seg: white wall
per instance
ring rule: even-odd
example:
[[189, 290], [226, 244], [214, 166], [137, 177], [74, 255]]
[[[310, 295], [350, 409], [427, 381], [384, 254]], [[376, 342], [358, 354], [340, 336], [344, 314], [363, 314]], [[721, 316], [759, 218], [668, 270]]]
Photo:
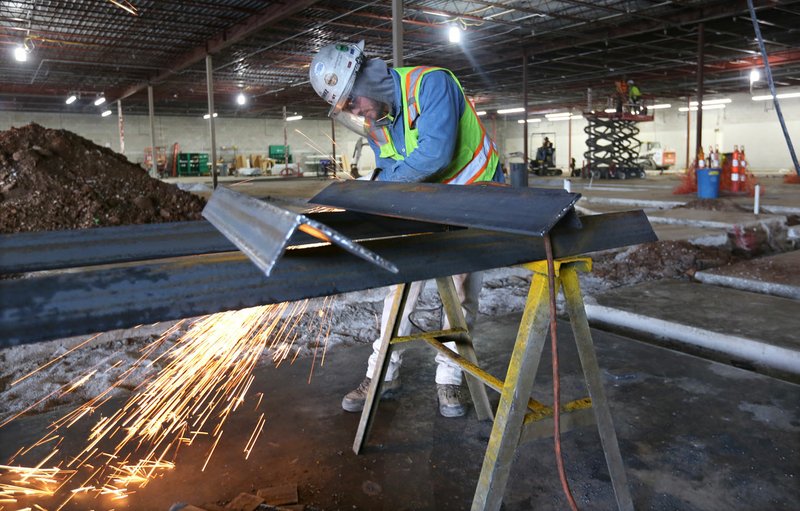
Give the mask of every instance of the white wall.
[[[707, 110], [703, 112], [703, 145], [705, 150], [711, 145], [719, 144], [721, 152], [731, 152], [734, 144], [746, 146], [746, 154], [752, 171], [773, 171], [793, 168], [791, 158], [772, 101], [752, 101], [749, 94], [728, 95], [733, 101], [722, 110]], [[654, 121], [639, 123], [640, 133], [638, 137], [640, 141], [659, 141], [665, 149], [677, 151], [677, 168], [683, 168], [686, 160], [687, 142], [687, 113], [678, 111], [679, 107], [687, 106], [676, 101], [663, 101], [672, 104], [672, 108], [654, 111]], [[529, 123], [529, 134], [534, 134], [529, 141], [529, 153], [532, 158], [544, 135], [549, 136], [556, 148], [556, 165], [566, 168], [568, 163], [568, 142], [569, 130], [567, 121]], [[497, 119], [498, 133], [496, 140], [501, 155], [522, 150], [522, 125], [517, 123], [519, 115], [501, 116]], [[800, 153], [800, 98], [781, 99], [781, 108], [796, 152]], [[572, 155], [580, 166], [585, 149], [584, 120], [572, 120]], [[689, 146], [693, 154], [696, 138], [696, 112], [691, 112], [689, 138]], [[769, 93], [763, 90], [756, 93], [761, 95]], [[796, 92], [792, 90], [782, 90], [778, 92]]]
[[[792, 168], [791, 159], [771, 100], [753, 102], [748, 93], [729, 96], [733, 100], [724, 110], [704, 110], [703, 145], [719, 144], [722, 151], [731, 151], [733, 144], [745, 145], [751, 170], [772, 171]], [[0, 130], [35, 122], [49, 128], [62, 128], [75, 132], [100, 144], [119, 151], [119, 140], [116, 114], [103, 118], [93, 115], [0, 112]], [[247, 119], [218, 117], [216, 121], [217, 148], [236, 146], [238, 154], [266, 154], [270, 145], [283, 145], [283, 121], [279, 119]], [[655, 121], [639, 123], [641, 141], [659, 141], [667, 149], [677, 151], [677, 168], [682, 168], [686, 160], [687, 113], [678, 111], [680, 101], [669, 101], [673, 108], [654, 111]], [[177, 141], [184, 152], [211, 152], [207, 121], [200, 118], [156, 116], [156, 145], [170, 147]], [[303, 162], [305, 154], [331, 153], [331, 124], [329, 120], [315, 121], [302, 120], [288, 123], [288, 142], [297, 161]], [[568, 164], [569, 121], [548, 122], [529, 123], [529, 154], [534, 155], [544, 136], [549, 136], [556, 146], [556, 165], [566, 168]], [[522, 150], [522, 125], [517, 123], [520, 116], [483, 117], [486, 127], [496, 140], [501, 156]], [[150, 146], [149, 125], [147, 116], [124, 116], [126, 154], [131, 161], [142, 162], [144, 148]], [[800, 97], [780, 101], [790, 135], [796, 147], [800, 152]], [[572, 120], [572, 155], [580, 166], [585, 149], [584, 119]], [[337, 153], [351, 157], [358, 137], [347, 129], [336, 125]], [[361, 170], [374, 168], [374, 154], [365, 146], [359, 166]], [[689, 146], [694, 152], [696, 114], [692, 112], [690, 120]], [[228, 160], [233, 159], [231, 150], [219, 153]], [[763, 89], [756, 94], [767, 93]]]

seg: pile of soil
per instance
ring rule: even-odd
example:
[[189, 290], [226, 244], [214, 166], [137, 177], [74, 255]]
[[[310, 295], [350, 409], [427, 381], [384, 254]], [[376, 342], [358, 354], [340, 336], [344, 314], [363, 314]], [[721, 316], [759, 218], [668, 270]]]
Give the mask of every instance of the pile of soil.
[[199, 220], [205, 201], [201, 198], [150, 177], [140, 166], [131, 162], [124, 156], [94, 143], [69, 131], [48, 129], [36, 124], [0, 132], [0, 233], [74, 229], [94, 227], [193, 220]]

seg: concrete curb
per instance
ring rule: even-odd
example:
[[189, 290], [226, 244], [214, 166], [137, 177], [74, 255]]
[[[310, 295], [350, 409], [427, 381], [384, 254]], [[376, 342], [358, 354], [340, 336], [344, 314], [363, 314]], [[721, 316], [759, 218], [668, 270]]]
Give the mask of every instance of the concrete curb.
[[761, 207], [762, 210], [761, 213], [765, 213], [764, 209], [770, 213], [788, 215], [800, 215], [800, 207], [783, 206], [773, 205], [764, 205], [762, 202]]
[[699, 271], [694, 274], [694, 278], [705, 284], [711, 284], [716, 285], [765, 294], [793, 299], [800, 300], [800, 287], [772, 282], [768, 282], [717, 274], [704, 271]]
[[728, 229], [738, 225], [742, 227], [759, 226], [766, 226], [772, 224], [779, 226], [785, 225], [787, 219], [783, 215], [765, 219], [755, 219], [751, 221], [743, 222], [727, 222], [711, 220], [693, 219], [657, 216], [648, 215], [648, 219], [651, 223], [662, 224], [684, 225], [708, 228], [715, 228]]
[[683, 205], [687, 201], [664, 201], [640, 199], [626, 199], [603, 197], [587, 197], [585, 196], [580, 199], [590, 203], [616, 205], [631, 206], [645, 208], [668, 209]]
[[676, 341], [729, 355], [737, 359], [751, 362], [755, 365], [794, 375], [800, 375], [800, 352], [785, 348], [768, 344], [762, 341], [720, 333], [700, 328], [646, 316], [599, 305], [586, 303], [585, 308], [589, 320], [594, 323], [621, 327], [649, 334], [661, 339]]

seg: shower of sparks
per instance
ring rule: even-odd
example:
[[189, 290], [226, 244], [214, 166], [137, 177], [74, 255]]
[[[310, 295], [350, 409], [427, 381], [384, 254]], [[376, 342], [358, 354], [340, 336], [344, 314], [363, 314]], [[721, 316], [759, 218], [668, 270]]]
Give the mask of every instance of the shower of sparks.
[[[293, 130], [307, 140], [306, 145], [307, 145], [319, 153], [324, 155], [332, 161], [336, 167], [340, 169], [339, 173], [345, 174], [343, 168], [334, 157], [334, 155], [327, 152], [313, 142], [311, 138], [298, 129]], [[334, 146], [338, 145], [330, 136], [326, 137], [331, 141]], [[337, 176], [338, 181], [343, 179]]]
[[[174, 467], [179, 447], [192, 445], [199, 437], [208, 448], [201, 472], [210, 462], [222, 436], [224, 423], [243, 402], [254, 380], [253, 371], [265, 349], [271, 349], [273, 361], [277, 367], [288, 358], [297, 339], [300, 321], [308, 307], [308, 300], [250, 308], [207, 316], [196, 321], [171, 346], [167, 339], [180, 328], [180, 322], [141, 350], [140, 357], [125, 370], [110, 387], [52, 423], [44, 436], [30, 447], [20, 449], [6, 465], [0, 465], [0, 511], [5, 503], [16, 504], [22, 499], [55, 498], [62, 499], [55, 509], [61, 509], [77, 495], [90, 494], [115, 500], [124, 498]], [[43, 468], [59, 451], [66, 429], [95, 413], [99, 414], [81, 451], [60, 461], [53, 468]], [[138, 369], [150, 367], [158, 362], [164, 369], [145, 378], [118, 410], [99, 410]], [[106, 359], [71, 382], [63, 385], [18, 414], [3, 422], [0, 427], [47, 401], [75, 391], [104, 371], [110, 360]], [[329, 329], [324, 323], [329, 321], [331, 298], [325, 298], [320, 311], [313, 315], [317, 334], [313, 342], [312, 372], [321, 346], [323, 363]], [[243, 450], [246, 460], [250, 456], [267, 421], [262, 412]], [[31, 451], [45, 449], [50, 451], [34, 468], [10, 465]], [[265, 395], [257, 393], [256, 411]], [[48, 365], [64, 361], [62, 356]], [[295, 350], [294, 361], [300, 350]]]

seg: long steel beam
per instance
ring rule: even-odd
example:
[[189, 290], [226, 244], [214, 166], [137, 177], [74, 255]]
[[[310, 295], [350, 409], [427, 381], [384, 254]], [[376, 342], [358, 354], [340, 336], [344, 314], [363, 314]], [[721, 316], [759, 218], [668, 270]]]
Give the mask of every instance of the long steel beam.
[[[259, 305], [323, 296], [518, 264], [546, 258], [542, 238], [468, 229], [366, 241], [362, 243], [366, 248], [393, 261], [400, 270], [397, 274], [384, 271], [333, 246], [288, 250], [268, 279], [240, 252], [185, 257], [142, 263], [131, 262], [111, 267], [80, 268], [54, 273], [31, 274], [24, 278], [0, 280], [0, 347], [96, 332]], [[561, 224], [551, 232], [555, 257], [563, 257], [651, 241], [657, 239], [644, 213], [636, 211], [584, 217], [581, 229]]]
[[[24, 233], [0, 235], [0, 275], [117, 263], [193, 255], [235, 251], [236, 247], [207, 221], [196, 221], [59, 231]], [[436, 232], [451, 229], [443, 225], [395, 219], [351, 212], [306, 213], [307, 217], [329, 226], [354, 240], [359, 240], [428, 232]], [[297, 232], [289, 239], [289, 245], [296, 246], [320, 242], [307, 234]]]

